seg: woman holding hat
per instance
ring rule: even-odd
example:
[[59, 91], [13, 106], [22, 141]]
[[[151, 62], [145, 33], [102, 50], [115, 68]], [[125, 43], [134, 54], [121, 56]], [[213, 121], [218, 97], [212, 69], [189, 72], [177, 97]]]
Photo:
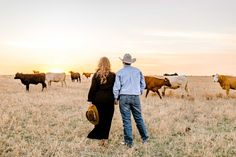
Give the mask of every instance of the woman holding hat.
[[109, 134], [112, 120], [114, 112], [114, 102], [113, 87], [115, 80], [115, 75], [111, 70], [110, 62], [108, 58], [106, 57], [102, 57], [99, 61], [97, 70], [96, 71], [92, 79], [92, 82], [89, 90], [88, 97], [88, 102], [95, 105], [97, 108], [99, 117], [99, 121], [97, 125], [95, 125], [94, 129], [89, 133], [87, 137], [91, 139], [98, 139], [103, 140], [102, 142], [104, 145], [105, 139], [109, 139]]

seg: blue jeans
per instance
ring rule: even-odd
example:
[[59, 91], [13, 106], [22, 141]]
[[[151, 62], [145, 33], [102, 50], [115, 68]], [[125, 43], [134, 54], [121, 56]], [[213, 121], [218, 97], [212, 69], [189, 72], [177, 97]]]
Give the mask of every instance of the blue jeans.
[[135, 95], [121, 95], [119, 101], [120, 112], [122, 117], [124, 130], [124, 139], [126, 144], [132, 146], [133, 144], [132, 126], [131, 121], [131, 111], [132, 113], [137, 127], [143, 141], [143, 142], [147, 140], [149, 138], [148, 135], [147, 130], [142, 117], [140, 100], [139, 96]]

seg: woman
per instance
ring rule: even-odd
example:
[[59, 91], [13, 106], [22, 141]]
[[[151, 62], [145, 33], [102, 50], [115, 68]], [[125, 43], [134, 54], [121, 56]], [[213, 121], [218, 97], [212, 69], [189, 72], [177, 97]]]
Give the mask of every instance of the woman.
[[111, 73], [110, 63], [109, 59], [106, 57], [102, 57], [99, 62], [97, 70], [92, 79], [92, 81], [90, 89], [88, 95], [88, 102], [90, 102], [96, 106], [99, 114], [99, 124], [95, 126], [93, 130], [89, 133], [87, 137], [91, 139], [98, 139], [102, 140], [102, 144], [105, 144], [105, 139], [108, 139], [112, 120], [114, 112], [114, 102], [113, 87], [115, 79], [115, 75], [112, 71]]

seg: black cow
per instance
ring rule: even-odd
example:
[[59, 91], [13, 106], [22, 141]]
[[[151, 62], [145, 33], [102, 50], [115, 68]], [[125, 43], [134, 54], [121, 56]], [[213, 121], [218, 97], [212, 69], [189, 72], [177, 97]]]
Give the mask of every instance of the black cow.
[[28, 74], [16, 73], [14, 79], [20, 79], [22, 83], [22, 84], [26, 85], [26, 91], [29, 91], [29, 86], [30, 84], [34, 84], [37, 85], [39, 83], [43, 84], [42, 85], [42, 92], [44, 88], [48, 86], [46, 85], [45, 80], [45, 75], [44, 73], [36, 74]]
[[178, 74], [177, 73], [169, 74], [165, 73], [164, 76], [178, 76]]

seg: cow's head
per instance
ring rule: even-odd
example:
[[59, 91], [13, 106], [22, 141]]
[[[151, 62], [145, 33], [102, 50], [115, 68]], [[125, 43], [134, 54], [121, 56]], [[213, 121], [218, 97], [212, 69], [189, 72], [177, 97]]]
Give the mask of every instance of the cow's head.
[[164, 85], [170, 87], [171, 85], [171, 84], [168, 78], [165, 78], [164, 81]]
[[14, 79], [20, 79], [21, 77], [21, 73], [18, 73], [18, 71], [15, 75]]
[[218, 82], [219, 80], [219, 74], [215, 74], [217, 75], [212, 75], [213, 79], [214, 82]]

